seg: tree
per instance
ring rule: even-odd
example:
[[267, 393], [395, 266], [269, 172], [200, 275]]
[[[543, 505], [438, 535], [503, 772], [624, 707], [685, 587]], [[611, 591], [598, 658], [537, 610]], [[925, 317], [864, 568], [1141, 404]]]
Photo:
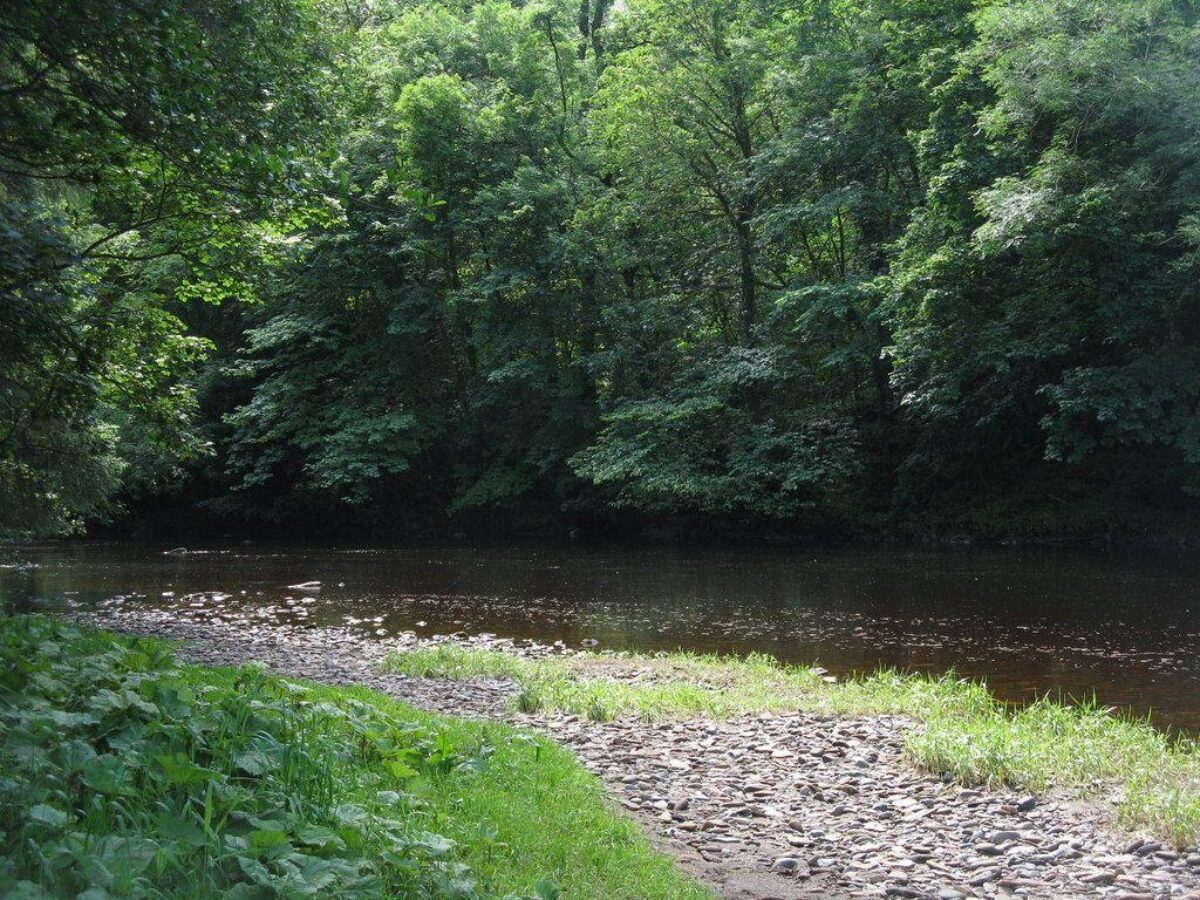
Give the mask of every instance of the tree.
[[[1198, 37], [1196, 11], [1191, 4], [1058, 0], [994, 4], [976, 14], [979, 39], [966, 55], [940, 114], [954, 138], [931, 135], [931, 178], [937, 186], [905, 241], [895, 316], [897, 380], [920, 436], [905, 466], [905, 503], [963, 504], [969, 494], [982, 516], [1022, 516], [1030, 529], [1093, 529], [1130, 521], [1130, 502], [1164, 504], [1195, 479], [1197, 406], [1195, 245], [1190, 223], [1199, 199], [1197, 143], [1189, 137], [1200, 93], [1192, 58]], [[966, 99], [973, 101], [973, 116], [956, 114]]]
[[224, 517], [384, 529], [622, 527], [666, 520], [747, 533], [1053, 534], [1147, 527], [1194, 513], [1200, 450], [1198, 82], [1198, 7], [1178, 0], [654, 0], [459, 4], [258, 0], [204, 4], [123, 0], [98, 12], [46, 2], [0, 11], [0, 207], [6, 220], [0, 316], [0, 497], [4, 531], [60, 529], [111, 508], [114, 496], [149, 509], [198, 500]]
[[123, 472], [136, 462], [142, 481], [159, 479], [172, 460], [201, 452], [204, 446], [190, 425], [194, 402], [184, 378], [204, 344], [187, 336], [169, 304], [180, 296], [220, 296], [239, 289], [233, 272], [245, 267], [244, 223], [273, 209], [303, 175], [287, 142], [299, 140], [299, 126], [315, 109], [306, 72], [316, 28], [307, 8], [285, 3], [153, 3], [130, 0], [102, 5], [38, 2], [6, 5], [0, 13], [0, 205], [3, 227], [0, 266], [0, 533], [64, 530], [106, 510]]

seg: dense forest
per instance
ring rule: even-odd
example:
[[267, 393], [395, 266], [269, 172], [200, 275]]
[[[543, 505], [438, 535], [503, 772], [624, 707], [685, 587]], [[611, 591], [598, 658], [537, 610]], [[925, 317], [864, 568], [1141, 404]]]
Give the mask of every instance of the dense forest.
[[248, 0], [35, 0], [0, 5], [0, 533], [53, 535], [104, 522], [322, 533], [603, 533], [658, 530], [735, 535], [1050, 536], [1179, 532], [1200, 517], [1200, 3], [1188, 0]]

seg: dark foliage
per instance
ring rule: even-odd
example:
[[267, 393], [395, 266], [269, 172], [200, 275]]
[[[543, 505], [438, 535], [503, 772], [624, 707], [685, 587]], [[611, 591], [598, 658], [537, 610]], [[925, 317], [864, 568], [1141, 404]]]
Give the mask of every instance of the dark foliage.
[[736, 534], [1066, 535], [1161, 533], [1193, 521], [1200, 460], [1200, 9], [1191, 0], [869, 0], [638, 0], [616, 9], [600, 3], [336, 4], [258, 1], [217, 19], [179, 3], [159, 20], [137, 3], [117, 3], [96, 29], [44, 2], [4, 10], [3, 232], [0, 406], [13, 427], [0, 431], [0, 525], [9, 531], [49, 531], [105, 512], [116, 495], [141, 516], [200, 507], [211, 517], [299, 530], [602, 530], [679, 524]]

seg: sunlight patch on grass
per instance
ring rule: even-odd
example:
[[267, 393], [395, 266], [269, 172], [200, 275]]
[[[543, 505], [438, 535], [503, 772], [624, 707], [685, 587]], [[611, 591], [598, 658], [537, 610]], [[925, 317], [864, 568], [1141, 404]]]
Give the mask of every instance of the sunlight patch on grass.
[[1004, 784], [1035, 791], [1057, 788], [1072, 789], [1084, 796], [1105, 796], [1115, 792], [1118, 821], [1132, 829], [1146, 829], [1181, 846], [1194, 845], [1200, 833], [1200, 757], [1194, 740], [1167, 736], [1146, 721], [1118, 716], [1092, 702], [1070, 705], [1045, 698], [1017, 709], [996, 700], [967, 717], [940, 715], [926, 717], [925, 728], [906, 737], [907, 751], [914, 761], [931, 771], [946, 772], [967, 783]]

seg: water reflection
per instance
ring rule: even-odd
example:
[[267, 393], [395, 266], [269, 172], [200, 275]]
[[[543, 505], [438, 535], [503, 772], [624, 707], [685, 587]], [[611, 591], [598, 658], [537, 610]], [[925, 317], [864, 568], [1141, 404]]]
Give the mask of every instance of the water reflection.
[[[413, 629], [421, 633], [476, 631], [575, 643], [593, 637], [609, 648], [768, 652], [787, 660], [819, 663], [839, 674], [885, 666], [984, 677], [1001, 695], [1020, 700], [1048, 691], [1079, 697], [1095, 691], [1102, 702], [1154, 712], [1159, 723], [1200, 729], [1200, 562], [1187, 555], [1030, 551], [874, 551], [684, 552], [673, 550], [503, 548], [386, 549], [218, 547], [171, 557], [148, 545], [65, 543], [7, 549], [0, 573], [0, 600], [21, 604], [148, 604], [175, 609], [180, 616], [349, 625], [367, 634]], [[289, 589], [288, 585], [317, 580], [323, 584], [317, 593]]]

